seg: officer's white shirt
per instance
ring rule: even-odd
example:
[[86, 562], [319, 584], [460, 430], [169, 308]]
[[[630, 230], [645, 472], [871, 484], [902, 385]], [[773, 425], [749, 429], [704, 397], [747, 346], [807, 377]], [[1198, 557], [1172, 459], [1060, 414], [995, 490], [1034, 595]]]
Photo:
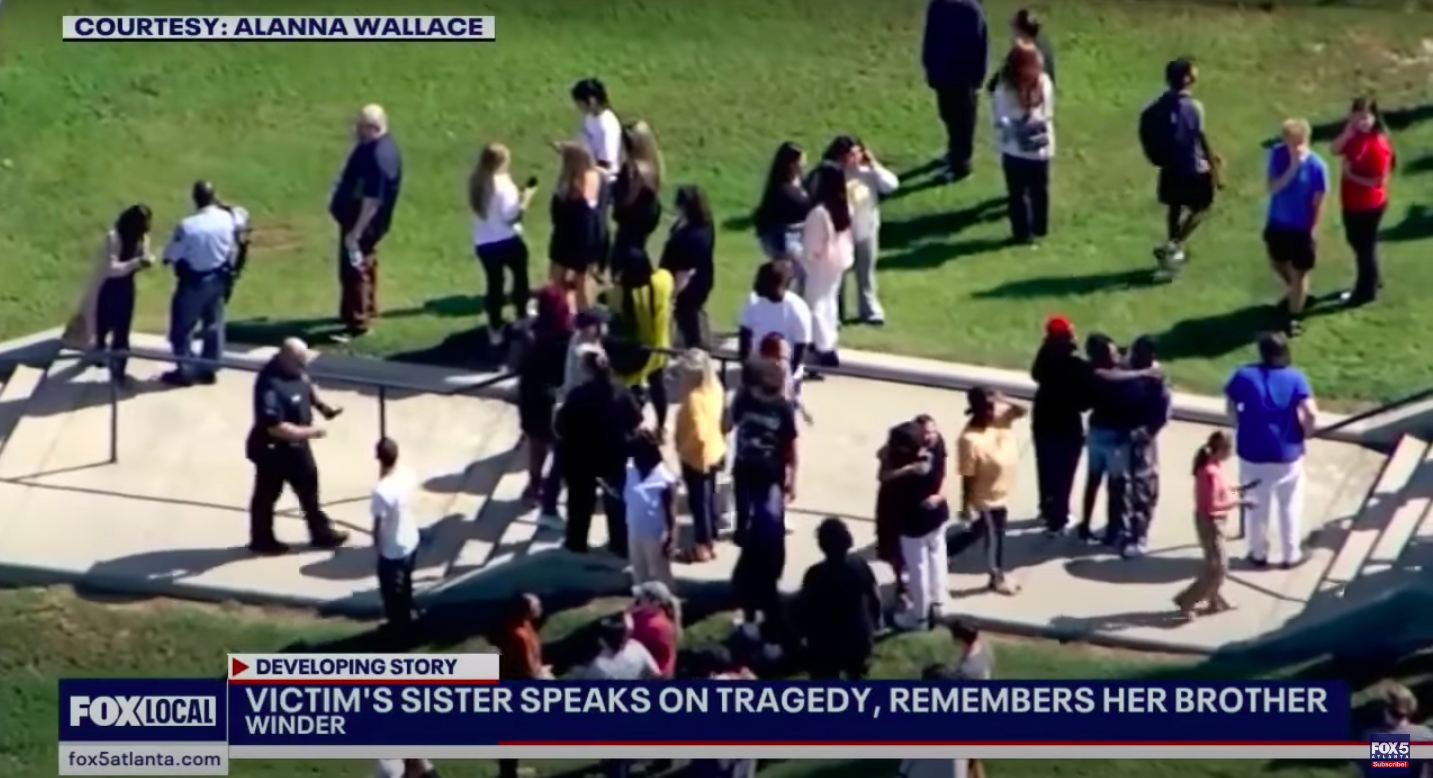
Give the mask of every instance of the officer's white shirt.
[[232, 262], [237, 252], [237, 233], [247, 229], [248, 213], [239, 207], [231, 211], [211, 205], [185, 218], [176, 226], [170, 242], [164, 252], [164, 262], [169, 263], [184, 262], [192, 272], [205, 273], [217, 270]]

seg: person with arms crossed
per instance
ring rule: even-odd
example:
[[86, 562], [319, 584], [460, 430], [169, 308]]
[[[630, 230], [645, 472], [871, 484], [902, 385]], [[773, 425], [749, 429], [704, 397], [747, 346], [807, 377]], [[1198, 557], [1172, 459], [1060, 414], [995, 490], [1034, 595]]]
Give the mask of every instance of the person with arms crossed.
[[339, 230], [339, 276], [340, 286], [339, 317], [345, 329], [338, 339], [345, 340], [365, 335], [377, 314], [378, 245], [388, 233], [401, 190], [402, 164], [398, 146], [389, 131], [388, 117], [381, 106], [371, 104], [361, 109], [355, 122], [356, 141], [347, 158], [329, 203], [329, 212]]
[[1249, 561], [1257, 568], [1265, 568], [1269, 563], [1268, 524], [1276, 500], [1282, 566], [1287, 570], [1302, 561], [1300, 520], [1303, 506], [1305, 473], [1304, 468], [1305, 441], [1316, 431], [1317, 408], [1311, 386], [1302, 371], [1292, 365], [1288, 342], [1278, 334], [1267, 334], [1258, 339], [1259, 362], [1237, 368], [1224, 388], [1229, 417], [1234, 421], [1241, 482], [1254, 485], [1247, 495], [1252, 503], [1247, 515]]
[[1269, 157], [1267, 172], [1269, 200], [1264, 240], [1273, 269], [1287, 291], [1279, 306], [1284, 319], [1284, 333], [1291, 337], [1302, 333], [1301, 323], [1309, 293], [1309, 275], [1316, 265], [1316, 235], [1322, 216], [1328, 176], [1326, 164], [1310, 147], [1311, 128], [1306, 120], [1290, 119], [1284, 122], [1281, 135], [1282, 143], [1274, 148]]
[[343, 410], [323, 401], [306, 370], [311, 356], [306, 344], [296, 337], [284, 341], [279, 351], [256, 376], [253, 395], [254, 423], [246, 441], [246, 454], [256, 469], [249, 509], [251, 521], [249, 550], [262, 555], [286, 554], [290, 547], [278, 540], [274, 532], [275, 506], [286, 484], [295, 492], [307, 524], [312, 546], [321, 550], [341, 547], [348, 539], [348, 533], [334, 529], [319, 500], [319, 474], [310, 442], [324, 437], [327, 431], [313, 423], [315, 409], [327, 420], [335, 419]]
[[160, 378], [170, 386], [189, 386], [195, 383], [213, 384], [218, 361], [224, 354], [225, 294], [238, 252], [240, 235], [248, 226], [239, 220], [239, 214], [223, 206], [213, 185], [202, 180], [193, 185], [191, 195], [196, 211], [180, 222], [163, 254], [165, 264], [172, 266], [176, 277], [176, 286], [171, 300], [169, 336], [174, 355], [181, 360], [193, 359], [193, 338], [197, 326], [202, 342], [201, 358], [207, 363], [198, 367], [182, 360]]
[[409, 500], [416, 483], [411, 472], [399, 466], [399, 451], [397, 443], [389, 438], [383, 438], [375, 445], [375, 456], [379, 465], [380, 479], [371, 494], [370, 511], [374, 522], [372, 535], [377, 553], [377, 577], [387, 626], [395, 630], [407, 629], [413, 623], [413, 573], [420, 544], [420, 534], [409, 509]]
[[1394, 151], [1376, 101], [1368, 96], [1354, 99], [1345, 128], [1332, 144], [1332, 152], [1343, 160], [1340, 191], [1346, 239], [1355, 256], [1357, 271], [1354, 286], [1340, 295], [1340, 301], [1352, 308], [1374, 301], [1382, 287], [1377, 251], [1378, 233], [1389, 199], [1388, 182], [1396, 163]]

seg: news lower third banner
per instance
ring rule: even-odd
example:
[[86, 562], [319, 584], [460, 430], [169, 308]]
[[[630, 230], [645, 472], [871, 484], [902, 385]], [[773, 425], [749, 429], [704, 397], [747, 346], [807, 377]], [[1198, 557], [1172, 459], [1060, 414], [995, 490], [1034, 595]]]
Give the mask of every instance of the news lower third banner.
[[497, 655], [231, 655], [225, 679], [61, 680], [60, 773], [67, 775], [223, 775], [230, 759], [425, 758], [964, 758], [1341, 758], [1396, 763], [1433, 746], [1352, 740], [1349, 690], [1338, 682], [1094, 682], [1080, 681], [654, 682], [498, 681]]

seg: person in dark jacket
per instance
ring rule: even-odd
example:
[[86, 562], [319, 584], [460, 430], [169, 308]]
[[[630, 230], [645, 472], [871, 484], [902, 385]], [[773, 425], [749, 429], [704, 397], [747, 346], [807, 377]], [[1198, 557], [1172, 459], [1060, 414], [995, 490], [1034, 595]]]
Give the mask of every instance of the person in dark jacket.
[[1142, 557], [1147, 550], [1148, 530], [1156, 508], [1159, 494], [1158, 435], [1170, 419], [1172, 396], [1168, 384], [1157, 368], [1154, 339], [1142, 335], [1130, 345], [1125, 384], [1130, 417], [1126, 460], [1127, 470], [1121, 503], [1126, 538], [1121, 553], [1126, 558]]
[[1077, 470], [1085, 442], [1085, 433], [1082, 412], [1089, 409], [1087, 393], [1091, 376], [1090, 364], [1081, 357], [1071, 323], [1064, 316], [1053, 316], [1047, 321], [1045, 338], [1034, 360], [1030, 375], [1037, 385], [1032, 412], [1032, 430], [1038, 475], [1040, 515], [1044, 521], [1047, 535], [1054, 537], [1063, 534], [1070, 521], [1070, 499]]
[[529, 326], [524, 328], [524, 346], [518, 369], [518, 405], [520, 425], [528, 450], [529, 482], [523, 494], [524, 502], [536, 503], [542, 494], [543, 474], [553, 442], [553, 420], [559, 391], [563, 384], [568, 349], [574, 329], [574, 321], [566, 293], [559, 286], [550, 286], [541, 290], [536, 297], [537, 307], [536, 315]]
[[1105, 541], [1111, 541], [1119, 532], [1118, 521], [1122, 513], [1117, 502], [1122, 495], [1124, 468], [1123, 455], [1126, 449], [1121, 420], [1123, 414], [1115, 382], [1108, 377], [1108, 372], [1118, 367], [1120, 359], [1119, 347], [1111, 338], [1101, 333], [1092, 333], [1086, 340], [1086, 354], [1095, 373], [1091, 378], [1088, 397], [1091, 412], [1088, 420], [1087, 455], [1087, 476], [1083, 498], [1081, 522], [1078, 529], [1079, 538], [1086, 543], [1098, 543], [1091, 527], [1095, 504], [1100, 488], [1109, 479]]
[[978, 0], [932, 0], [928, 6], [923, 38], [922, 61], [928, 86], [935, 92], [940, 117], [947, 131], [947, 152], [941, 177], [949, 181], [960, 180], [970, 175], [979, 91], [987, 79], [989, 47], [988, 30], [982, 6]]
[[621, 496], [625, 480], [625, 465], [631, 440], [642, 421], [641, 408], [631, 391], [617, 381], [605, 356], [600, 353], [590, 353], [584, 356], [584, 366], [590, 378], [569, 393], [559, 408], [555, 422], [562, 473], [568, 493], [568, 510], [565, 546], [570, 552], [585, 553], [588, 549], [588, 535], [599, 489], [601, 490], [611, 552], [622, 558], [627, 554], [625, 511]]
[[827, 518], [819, 526], [815, 535], [824, 560], [809, 567], [803, 579], [796, 607], [796, 614], [807, 653], [807, 666], [812, 679], [839, 679], [858, 680], [867, 676], [874, 647], [876, 631], [882, 620], [882, 608], [877, 581], [868, 563], [861, 557], [851, 553], [854, 541], [849, 528], [839, 518]]

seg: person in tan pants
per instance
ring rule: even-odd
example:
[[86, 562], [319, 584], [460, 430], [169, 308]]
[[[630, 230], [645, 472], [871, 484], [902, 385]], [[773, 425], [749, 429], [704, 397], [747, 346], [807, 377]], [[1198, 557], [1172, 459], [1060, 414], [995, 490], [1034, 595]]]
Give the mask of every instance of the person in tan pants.
[[1233, 453], [1233, 444], [1227, 432], [1215, 430], [1196, 454], [1193, 465], [1196, 505], [1195, 525], [1203, 556], [1203, 567], [1191, 585], [1173, 599], [1183, 618], [1195, 618], [1197, 605], [1206, 604], [1210, 613], [1224, 612], [1234, 607], [1219, 593], [1227, 572], [1227, 556], [1225, 546], [1225, 528], [1228, 514], [1244, 504], [1229, 484], [1222, 465]]

